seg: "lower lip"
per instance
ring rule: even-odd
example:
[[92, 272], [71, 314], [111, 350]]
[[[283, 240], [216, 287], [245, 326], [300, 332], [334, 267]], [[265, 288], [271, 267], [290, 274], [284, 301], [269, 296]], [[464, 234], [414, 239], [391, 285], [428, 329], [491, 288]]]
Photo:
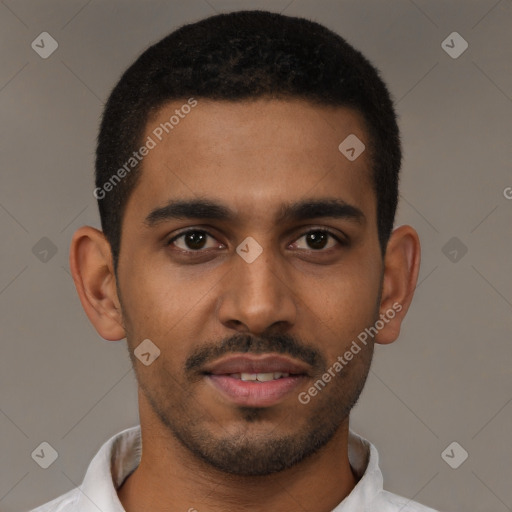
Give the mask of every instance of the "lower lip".
[[208, 381], [225, 397], [234, 404], [243, 406], [256, 407], [266, 407], [274, 405], [278, 403], [288, 394], [300, 385], [305, 376], [301, 375], [285, 377], [270, 381], [265, 382], [245, 381], [225, 375], [210, 375], [206, 376]]

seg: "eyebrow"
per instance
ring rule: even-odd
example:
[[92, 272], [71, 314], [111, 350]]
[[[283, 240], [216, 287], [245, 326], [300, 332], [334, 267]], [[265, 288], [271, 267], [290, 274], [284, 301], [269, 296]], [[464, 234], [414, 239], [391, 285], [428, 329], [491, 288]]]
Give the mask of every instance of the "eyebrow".
[[[275, 218], [276, 223], [305, 220], [322, 217], [345, 219], [363, 224], [366, 218], [362, 210], [340, 199], [334, 198], [321, 198], [319, 199], [310, 199], [282, 204]], [[232, 221], [236, 220], [237, 214], [227, 206], [213, 200], [205, 199], [195, 200], [171, 200], [165, 205], [152, 210], [146, 217], [144, 222], [146, 226], [153, 227], [165, 221], [177, 219], [204, 219], [209, 220]]]

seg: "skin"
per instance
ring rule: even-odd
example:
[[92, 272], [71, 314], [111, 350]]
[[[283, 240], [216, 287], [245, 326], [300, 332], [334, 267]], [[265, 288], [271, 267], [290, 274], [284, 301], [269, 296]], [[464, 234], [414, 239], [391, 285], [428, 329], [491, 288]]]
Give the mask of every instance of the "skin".
[[[414, 228], [404, 225], [394, 229], [383, 261], [377, 236], [376, 197], [371, 186], [368, 150], [351, 163], [337, 148], [350, 133], [368, 143], [361, 116], [350, 109], [313, 105], [301, 100], [260, 100], [235, 103], [198, 100], [198, 104], [144, 159], [141, 177], [129, 200], [123, 221], [119, 265], [116, 277], [109, 245], [102, 232], [86, 225], [73, 236], [70, 258], [72, 274], [85, 312], [103, 339], [118, 340], [126, 337], [139, 385], [139, 408], [143, 447], [142, 462], [117, 493], [127, 512], [183, 510], [234, 511], [298, 510], [329, 512], [350, 493], [358, 480], [350, 466], [347, 453], [349, 413], [367, 379], [374, 343], [389, 344], [399, 336], [400, 326], [412, 300], [420, 265], [420, 242]], [[195, 366], [186, 370], [192, 356], [205, 349], [217, 349], [217, 355], [235, 352], [275, 352], [281, 340], [284, 354], [303, 354], [303, 348], [318, 356], [308, 378], [276, 405], [262, 408], [237, 406], [222, 398]], [[308, 389], [350, 346], [354, 338], [397, 302], [403, 307], [330, 383], [306, 405], [299, 403], [297, 394]], [[151, 211], [171, 200], [209, 198], [236, 211], [234, 220], [196, 219], [168, 219], [150, 227], [143, 221]], [[322, 217], [276, 223], [276, 215], [283, 202], [323, 198], [339, 198], [363, 211], [364, 220]], [[148, 367], [133, 356], [133, 350], [147, 337], [160, 348], [160, 356]], [[264, 251], [254, 262], [248, 264], [235, 250], [248, 235], [254, 238]], [[187, 228], [203, 229], [210, 235], [201, 246], [188, 245], [183, 237], [168, 246], [169, 241]], [[186, 101], [167, 103], [148, 123], [146, 136]], [[306, 233], [325, 228], [349, 244], [341, 245], [332, 236], [312, 248]]]

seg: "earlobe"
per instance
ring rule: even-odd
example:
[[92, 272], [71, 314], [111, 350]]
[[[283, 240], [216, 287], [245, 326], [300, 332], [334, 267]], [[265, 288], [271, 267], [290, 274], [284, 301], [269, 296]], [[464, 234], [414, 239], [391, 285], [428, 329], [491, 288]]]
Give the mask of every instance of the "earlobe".
[[110, 245], [102, 232], [89, 226], [85, 226], [80, 228], [75, 232], [71, 243], [69, 260], [71, 272], [83, 309], [101, 337], [110, 341], [115, 341], [125, 338], [125, 333], [119, 299], [117, 295], [116, 280], [112, 264]]
[[384, 272], [380, 308], [380, 317], [385, 325], [377, 334], [375, 338], [375, 343], [386, 344], [395, 341], [399, 336], [401, 324], [411, 304], [416, 286], [420, 267], [421, 249], [418, 234], [411, 226], [404, 225], [395, 229], [392, 233], [387, 246], [384, 265]]

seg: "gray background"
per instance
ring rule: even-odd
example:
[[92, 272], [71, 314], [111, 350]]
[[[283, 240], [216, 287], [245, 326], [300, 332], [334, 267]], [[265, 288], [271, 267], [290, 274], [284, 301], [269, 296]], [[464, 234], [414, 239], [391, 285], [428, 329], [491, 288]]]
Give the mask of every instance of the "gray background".
[[[0, 70], [0, 172], [0, 306], [1, 326], [0, 389], [0, 511], [19, 512], [49, 500], [79, 484], [91, 459], [107, 437], [138, 422], [136, 385], [124, 341], [104, 342], [84, 315], [69, 273], [68, 248], [74, 230], [85, 223], [100, 227], [93, 191], [93, 157], [101, 106], [121, 73], [144, 48], [180, 25], [222, 11], [257, 8], [310, 17], [339, 32], [379, 68], [397, 103], [405, 153], [397, 224], [410, 223], [420, 232], [423, 258], [418, 288], [398, 342], [378, 348], [365, 391], [352, 416], [352, 428], [378, 445], [387, 489], [448, 512], [512, 510], [512, 443], [511, 333], [512, 329], [512, 201], [504, 196], [512, 185], [512, 0], [266, 1], [129, 2], [4, 0], [0, 4], [1, 63]], [[42, 31], [50, 32], [60, 46], [48, 59], [42, 59], [30, 46]], [[47, 469], [41, 469], [30, 455], [45, 440], [58, 451], [58, 459]], [[457, 441], [470, 455], [458, 469], [452, 469], [440, 455], [451, 442]], [[467, 50], [455, 60], [440, 45], [455, 30], [470, 44]], [[50, 239], [58, 252], [41, 253], [42, 237]], [[461, 455], [458, 448], [450, 454], [455, 461]]]

